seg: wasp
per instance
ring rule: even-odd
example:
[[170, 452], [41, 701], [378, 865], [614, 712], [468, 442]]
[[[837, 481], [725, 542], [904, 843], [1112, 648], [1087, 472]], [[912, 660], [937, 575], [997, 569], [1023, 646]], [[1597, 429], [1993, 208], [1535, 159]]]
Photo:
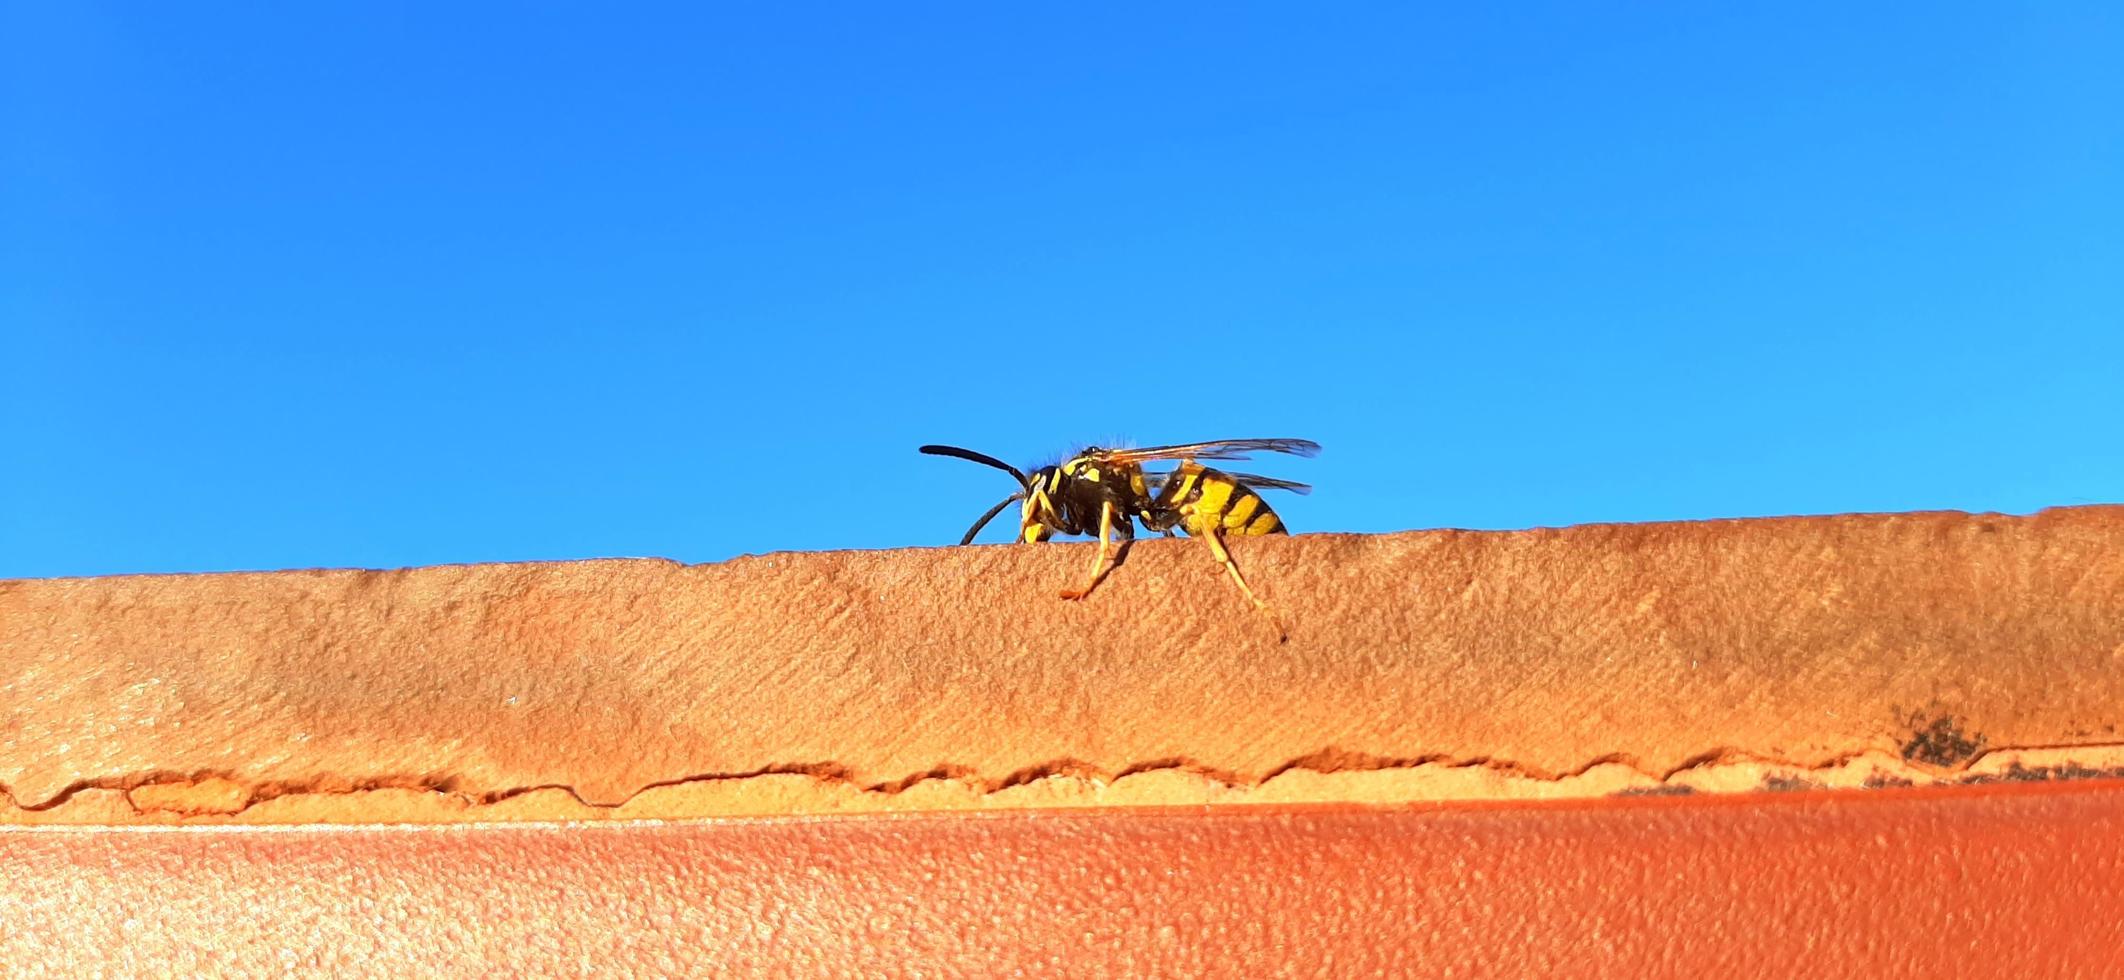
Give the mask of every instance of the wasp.
[[[1273, 611], [1252, 591], [1224, 545], [1224, 536], [1287, 534], [1281, 519], [1258, 491], [1273, 489], [1305, 494], [1311, 490], [1306, 484], [1210, 468], [1197, 461], [1245, 460], [1258, 451], [1314, 457], [1320, 445], [1303, 439], [1247, 439], [1128, 449], [1085, 448], [1062, 462], [1034, 470], [1030, 475], [992, 456], [954, 446], [924, 445], [919, 452], [968, 460], [1006, 471], [1021, 487], [980, 516], [960, 541], [969, 544], [985, 525], [1014, 502], [1021, 502], [1020, 542], [1039, 543], [1057, 534], [1096, 534], [1099, 546], [1083, 586], [1061, 592], [1062, 599], [1084, 599], [1119, 561], [1134, 536], [1134, 524], [1140, 521], [1146, 530], [1173, 537], [1175, 529], [1207, 542], [1215, 558], [1259, 610], [1275, 618]], [[1175, 460], [1176, 468], [1161, 473], [1144, 470], [1144, 463]]]

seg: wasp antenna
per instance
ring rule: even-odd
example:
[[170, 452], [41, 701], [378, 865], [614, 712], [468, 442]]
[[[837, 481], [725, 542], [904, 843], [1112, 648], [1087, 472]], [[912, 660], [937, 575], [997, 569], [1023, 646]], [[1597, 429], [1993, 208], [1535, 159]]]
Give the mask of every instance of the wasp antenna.
[[964, 448], [942, 445], [924, 445], [917, 448], [923, 454], [958, 458], [1001, 469], [1012, 475], [1021, 486], [1030, 489], [1030, 481], [1024, 473], [1015, 467], [991, 456]]
[[1024, 493], [1014, 493], [997, 504], [982, 515], [965, 534], [960, 542], [962, 546], [971, 544], [980, 531], [993, 519], [1001, 513], [1008, 506], [1024, 497]]

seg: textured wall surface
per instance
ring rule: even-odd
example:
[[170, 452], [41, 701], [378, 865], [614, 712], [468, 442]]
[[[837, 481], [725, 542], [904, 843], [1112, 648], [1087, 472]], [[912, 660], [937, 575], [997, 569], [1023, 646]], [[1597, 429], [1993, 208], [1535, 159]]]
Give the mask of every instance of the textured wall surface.
[[1197, 542], [1146, 541], [1088, 602], [1058, 600], [1090, 554], [1083, 545], [759, 556], [707, 567], [639, 561], [0, 582], [0, 961], [9, 975], [581, 974], [1570, 975], [2095, 976], [2112, 969], [2124, 932], [2124, 507], [2086, 507], [2022, 517], [1922, 514], [1244, 541], [1233, 550], [1290, 627], [1288, 643], [1239, 599]]
[[358, 829], [0, 830], [0, 953], [11, 975], [282, 975], [325, 968], [335, 975], [896, 975], [1179, 976], [2052, 977], [2112, 975], [2124, 940], [2124, 787], [2090, 783], [1637, 799], [1372, 811], [1242, 808], [1203, 812], [1114, 810], [1035, 814], [944, 814], [559, 827], [517, 825]]
[[652, 560], [0, 582], [0, 821], [491, 819], [1186, 802], [1497, 798], [1794, 784], [1854, 785], [2111, 769], [2124, 761], [2124, 507], [2082, 507], [2022, 517], [1941, 513], [1250, 540], [1233, 545], [1241, 564], [1290, 626], [1288, 643], [1246, 605], [1197, 541], [1145, 541], [1088, 601], [1059, 601], [1090, 555], [1083, 544], [772, 555], [693, 567]]

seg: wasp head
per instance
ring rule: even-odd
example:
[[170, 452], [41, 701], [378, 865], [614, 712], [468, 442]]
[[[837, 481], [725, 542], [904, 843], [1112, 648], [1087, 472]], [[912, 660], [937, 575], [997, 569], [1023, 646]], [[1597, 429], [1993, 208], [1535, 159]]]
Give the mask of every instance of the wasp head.
[[1053, 496], [1063, 480], [1062, 470], [1055, 465], [1037, 469], [1025, 482], [1025, 490], [1014, 496], [1022, 498], [1019, 540], [1028, 543], [1039, 543], [1051, 537], [1060, 518]]

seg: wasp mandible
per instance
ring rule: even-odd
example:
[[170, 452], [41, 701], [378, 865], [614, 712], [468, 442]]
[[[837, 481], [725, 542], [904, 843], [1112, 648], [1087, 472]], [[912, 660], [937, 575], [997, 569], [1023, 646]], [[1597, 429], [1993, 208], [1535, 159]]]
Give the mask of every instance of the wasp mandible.
[[[1273, 489], [1305, 494], [1311, 489], [1306, 484], [1214, 469], [1196, 461], [1244, 460], [1253, 452], [1276, 452], [1308, 457], [1318, 454], [1319, 444], [1303, 439], [1246, 439], [1129, 449], [1085, 448], [1064, 461], [1026, 473], [987, 454], [952, 446], [924, 445], [921, 453], [964, 459], [1006, 471], [1021, 487], [983, 514], [960, 541], [968, 545], [988, 522], [1013, 502], [1021, 502], [1020, 542], [1042, 542], [1057, 534], [1097, 534], [1099, 546], [1084, 586], [1060, 593], [1065, 600], [1087, 597], [1116, 563], [1134, 535], [1134, 523], [1140, 521], [1145, 529], [1173, 537], [1175, 529], [1205, 540], [1217, 560], [1257, 608], [1275, 618], [1268, 605], [1255, 595], [1222, 543], [1225, 534], [1264, 535], [1287, 533], [1282, 521], [1257, 490]], [[1143, 463], [1174, 460], [1178, 467], [1168, 472], [1146, 472]]]

